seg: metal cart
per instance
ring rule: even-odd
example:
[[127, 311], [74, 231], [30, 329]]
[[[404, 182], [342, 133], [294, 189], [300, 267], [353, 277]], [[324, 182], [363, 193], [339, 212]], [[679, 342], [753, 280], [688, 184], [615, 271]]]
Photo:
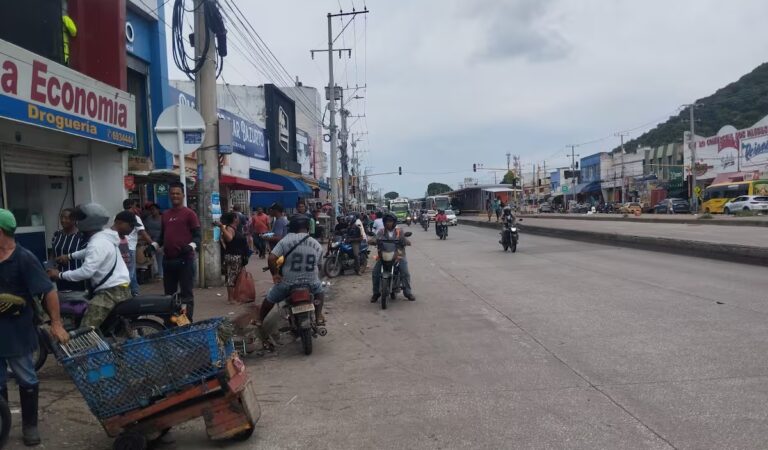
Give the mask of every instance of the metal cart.
[[247, 440], [252, 434], [261, 413], [252, 384], [248, 378], [244, 364], [234, 350], [231, 338], [231, 325], [223, 319], [213, 319], [168, 330], [149, 336], [110, 346], [93, 331], [74, 336], [68, 344], [55, 346], [57, 359], [65, 368], [108, 435], [116, 438], [113, 445], [114, 450], [145, 450], [150, 441], [163, 436], [170, 428], [199, 417], [204, 417], [209, 440]]

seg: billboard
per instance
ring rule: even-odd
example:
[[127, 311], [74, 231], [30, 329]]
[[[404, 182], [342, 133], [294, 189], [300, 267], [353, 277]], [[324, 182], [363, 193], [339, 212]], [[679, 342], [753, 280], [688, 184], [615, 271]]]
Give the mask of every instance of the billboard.
[[264, 84], [264, 92], [266, 117], [265, 121], [267, 142], [270, 150], [270, 168], [275, 169], [279, 168], [299, 174], [301, 173], [301, 166], [298, 162], [296, 134], [297, 134], [295, 102], [273, 84]]
[[105, 142], [123, 147], [133, 148], [136, 144], [135, 100], [130, 94], [100, 82], [62, 65], [36, 55], [13, 44], [0, 40], [0, 116], [11, 120]]
[[[223, 109], [218, 109], [218, 118], [232, 121], [233, 139], [232, 144], [233, 152], [251, 158], [258, 159], [264, 161], [269, 161], [269, 152], [268, 154], [264, 129], [254, 123]], [[193, 107], [195, 107], [195, 97], [171, 86], [169, 86], [170, 92], [173, 101]]]
[[[696, 162], [695, 166], [696, 174], [699, 179], [712, 179], [721, 173], [744, 172], [768, 172], [768, 115], [750, 128], [739, 130], [732, 126], [728, 125], [721, 128], [717, 135], [705, 138], [697, 137], [694, 142], [696, 146]], [[690, 160], [691, 152], [688, 145], [685, 145], [685, 159], [687, 164]]]

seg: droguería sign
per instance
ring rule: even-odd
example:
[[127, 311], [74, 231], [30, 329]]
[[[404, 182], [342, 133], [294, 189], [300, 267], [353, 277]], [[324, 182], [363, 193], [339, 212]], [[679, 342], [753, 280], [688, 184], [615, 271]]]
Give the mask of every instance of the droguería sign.
[[136, 140], [135, 127], [135, 102], [132, 95], [93, 79], [62, 65], [39, 56], [8, 42], [0, 40], [0, 117], [126, 147], [135, 147]]

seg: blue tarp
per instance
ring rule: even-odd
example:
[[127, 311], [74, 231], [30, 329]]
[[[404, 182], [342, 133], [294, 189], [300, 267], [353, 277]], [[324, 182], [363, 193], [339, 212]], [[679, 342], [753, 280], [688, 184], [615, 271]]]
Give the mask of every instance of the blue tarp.
[[268, 207], [276, 202], [281, 204], [286, 208], [294, 208], [300, 199], [313, 197], [313, 191], [307, 184], [300, 180], [270, 172], [254, 169], [250, 169], [250, 178], [254, 180], [262, 181], [282, 186], [284, 190], [280, 192], [251, 192], [251, 207]]
[[601, 192], [601, 183], [598, 181], [594, 182], [577, 184], [572, 192], [577, 194], [582, 193]]

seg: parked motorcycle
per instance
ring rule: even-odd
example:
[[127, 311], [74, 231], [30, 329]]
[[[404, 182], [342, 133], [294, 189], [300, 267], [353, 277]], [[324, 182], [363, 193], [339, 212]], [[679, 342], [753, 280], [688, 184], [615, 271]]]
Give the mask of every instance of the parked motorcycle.
[[[400, 241], [389, 239], [380, 239], [377, 241], [378, 251], [378, 256], [381, 263], [380, 275], [381, 279], [380, 291], [381, 293], [381, 308], [386, 310], [388, 299], [395, 299], [397, 293], [402, 290], [402, 282], [400, 276], [400, 262], [401, 258], [397, 246]], [[404, 237], [410, 237], [413, 233], [405, 232]]]
[[[500, 233], [502, 237], [501, 242], [503, 248], [505, 252], [510, 249], [512, 253], [516, 252], [517, 246], [519, 240], [519, 236], [518, 229], [516, 225], [509, 222], [505, 222], [503, 228], [504, 229]], [[522, 222], [522, 219], [518, 220]]]
[[436, 223], [436, 231], [438, 236], [440, 240], [444, 240], [447, 238], [448, 232], [448, 226], [446, 222], [439, 222], [441, 223]]
[[[344, 271], [350, 269], [354, 270], [355, 266], [354, 261], [354, 253], [352, 247], [352, 243], [343, 238], [339, 237], [332, 242], [326, 256], [326, 260], [323, 266], [324, 273], [330, 278], [334, 278], [344, 273]], [[369, 250], [367, 241], [363, 239], [360, 244], [359, 263], [361, 273], [364, 272], [368, 264]]]
[[292, 288], [290, 293], [283, 302], [283, 316], [289, 323], [288, 329], [281, 329], [281, 331], [289, 331], [300, 338], [303, 351], [307, 355], [311, 355], [313, 348], [313, 344], [312, 339], [318, 336], [326, 336], [327, 330], [324, 326], [317, 326], [315, 312], [315, 298], [308, 286], [298, 285]]
[[[163, 330], [169, 327], [188, 324], [189, 320], [186, 315], [186, 307], [177, 296], [146, 295], [131, 298], [118, 304], [104, 321], [100, 327], [99, 331], [102, 336], [115, 342], [149, 335]], [[72, 331], [78, 329], [89, 305], [85, 292], [75, 291], [59, 291], [60, 313], [65, 330]], [[36, 371], [43, 367], [48, 356], [52, 351], [48, 337], [43, 329], [39, 327], [38, 332], [39, 346], [34, 358]], [[51, 321], [48, 317], [44, 324], [49, 326]]]

